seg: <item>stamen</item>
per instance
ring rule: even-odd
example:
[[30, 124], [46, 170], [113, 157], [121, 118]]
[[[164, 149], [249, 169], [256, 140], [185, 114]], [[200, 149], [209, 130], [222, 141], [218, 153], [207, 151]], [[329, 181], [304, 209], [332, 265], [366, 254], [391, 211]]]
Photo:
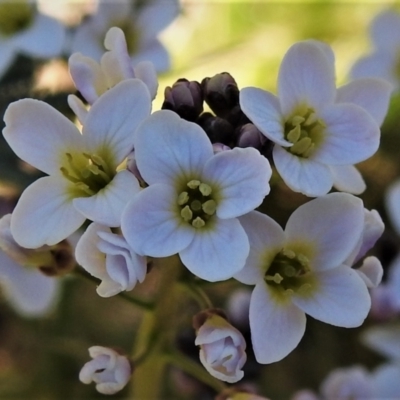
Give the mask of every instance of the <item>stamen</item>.
[[201, 182], [198, 180], [192, 180], [188, 182], [187, 185], [190, 189], [196, 189], [200, 186]]
[[193, 217], [193, 213], [189, 206], [187, 204], [181, 211], [181, 216], [185, 221], [189, 222]]
[[206, 214], [211, 216], [211, 215], [215, 214], [217, 204], [216, 203], [214, 200], [209, 200], [202, 204], [202, 209]]
[[202, 183], [201, 183], [199, 187], [199, 191], [201, 192], [203, 196], [208, 196], [212, 193], [212, 189], [209, 185]]
[[205, 221], [201, 218], [199, 217], [195, 217], [197, 218], [192, 221], [192, 226], [196, 228], [200, 228], [204, 226], [205, 225]]
[[287, 135], [287, 138], [290, 142], [295, 143], [299, 140], [301, 134], [301, 130], [300, 125], [298, 125], [290, 131]]
[[189, 200], [189, 197], [188, 192], [183, 192], [179, 194], [178, 199], [178, 205], [182, 205], [186, 204]]
[[290, 149], [291, 152], [294, 153], [301, 155], [309, 149], [312, 144], [312, 142], [310, 138], [308, 137], [304, 137], [301, 139], [293, 145]]
[[82, 182], [78, 182], [74, 185], [80, 190], [81, 190], [91, 196], [92, 196], [97, 193], [89, 187], [89, 186]]
[[265, 280], [270, 281], [272, 281], [278, 284], [280, 284], [284, 278], [278, 273], [275, 273], [274, 276], [269, 276], [268, 274], [265, 278]]

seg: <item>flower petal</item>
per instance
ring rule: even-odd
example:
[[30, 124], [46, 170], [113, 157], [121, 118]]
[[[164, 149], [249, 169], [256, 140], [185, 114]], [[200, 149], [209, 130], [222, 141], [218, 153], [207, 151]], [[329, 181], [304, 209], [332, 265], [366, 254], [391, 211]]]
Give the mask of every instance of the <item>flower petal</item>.
[[400, 343], [399, 339], [400, 333], [400, 324], [396, 323], [391, 323], [381, 326], [375, 326], [371, 327], [363, 333], [362, 338], [362, 342], [371, 349], [388, 358], [396, 360], [400, 360]]
[[143, 255], [148, 255], [154, 257], [165, 257], [173, 255], [179, 252], [189, 245], [193, 238], [196, 230], [181, 219], [176, 209], [177, 194], [173, 188], [164, 184], [155, 184], [143, 190], [132, 199], [123, 212], [121, 229], [126, 240], [136, 253]]
[[310, 262], [317, 270], [334, 268], [343, 263], [358, 243], [363, 232], [364, 224], [364, 210], [362, 201], [358, 198], [349, 194], [341, 193], [333, 193], [313, 200], [299, 207], [290, 217], [287, 223], [285, 230], [288, 242], [301, 242], [305, 240], [313, 246], [314, 250], [312, 258]]
[[171, 67], [171, 63], [169, 54], [167, 50], [163, 44], [159, 40], [155, 39], [150, 42], [146, 43], [145, 47], [139, 49], [139, 51], [131, 57], [131, 61], [135, 68], [139, 63], [146, 61], [151, 62], [154, 66], [157, 72], [163, 72], [169, 70]]
[[210, 158], [205, 165], [202, 176], [204, 181], [218, 188], [218, 204], [216, 213], [219, 218], [233, 218], [247, 213], [253, 210], [261, 204], [264, 198], [270, 191], [269, 181], [272, 171], [267, 159], [259, 153], [259, 151], [253, 148], [236, 148], [232, 150], [221, 152]]
[[13, 212], [11, 222], [11, 230], [15, 240], [22, 246], [28, 248], [36, 248], [46, 244], [53, 245], [66, 238], [78, 229], [85, 222], [85, 217], [74, 208], [69, 191], [69, 182], [58, 177], [43, 177], [31, 184], [22, 194], [16, 207]]
[[400, 391], [400, 382], [399, 378], [400, 374], [400, 367], [397, 362], [396, 364], [385, 364], [378, 367], [373, 373], [372, 380], [372, 384], [374, 388], [375, 392], [372, 397], [374, 398], [387, 399], [394, 399], [398, 398]]
[[251, 121], [267, 138], [282, 146], [290, 146], [293, 144], [284, 139], [284, 121], [280, 107], [279, 100], [276, 96], [264, 90], [253, 87], [247, 87], [240, 90], [240, 97], [239, 95], [241, 109]]
[[10, 146], [17, 156], [42, 171], [48, 174], [61, 174], [60, 169], [60, 160], [61, 154], [65, 154], [68, 148], [83, 148], [82, 136], [74, 124], [59, 112], [45, 102], [31, 99], [23, 99], [9, 105], [5, 113], [4, 119], [6, 126], [3, 131], [3, 135]]
[[374, 288], [378, 286], [381, 282], [383, 275], [383, 268], [379, 259], [373, 256], [370, 256], [365, 258], [361, 267], [355, 270], [363, 280], [368, 288]]
[[305, 313], [290, 302], [284, 303], [279, 302], [272, 296], [267, 284], [263, 282], [256, 285], [251, 298], [250, 309], [250, 325], [253, 348], [256, 359], [259, 363], [266, 364], [279, 361], [288, 355], [297, 346], [304, 334], [306, 322]]
[[398, 51], [400, 40], [400, 16], [395, 11], [387, 10], [377, 15], [372, 22], [370, 29], [371, 37], [376, 47], [391, 53], [395, 53]]
[[326, 271], [321, 271], [316, 273], [317, 284], [315, 292], [310, 293], [306, 296], [302, 296], [295, 293], [292, 298], [294, 303], [305, 312], [314, 318], [333, 325], [350, 328], [360, 326], [367, 316], [371, 306], [371, 300], [366, 286], [364, 282], [354, 270], [347, 266], [343, 265]]
[[318, 46], [311, 42], [305, 42], [295, 43], [287, 52], [284, 57], [280, 69], [278, 79], [278, 95], [281, 105], [282, 112], [284, 116], [290, 116], [299, 105], [305, 103], [316, 110], [320, 110], [326, 105], [333, 103], [336, 91], [335, 84], [334, 68], [330, 65], [328, 57], [325, 54]]
[[227, 220], [217, 219], [214, 224], [210, 229], [199, 229], [195, 231], [193, 241], [184, 249], [180, 253], [180, 257], [184, 265], [195, 275], [205, 280], [212, 282], [224, 280], [231, 278], [237, 272], [244, 267], [246, 259], [249, 253], [249, 244], [246, 233], [237, 219], [229, 219]]
[[364, 192], [366, 188], [366, 185], [362, 176], [355, 166], [351, 165], [337, 165], [329, 167], [333, 178], [333, 185], [337, 190], [353, 194], [360, 194]]
[[111, 182], [103, 189], [99, 191], [95, 196], [75, 198], [73, 202], [74, 207], [87, 218], [91, 220], [105, 225], [111, 227], [119, 227], [121, 224], [121, 217], [124, 208], [132, 198], [139, 192], [140, 188], [139, 184], [135, 176], [126, 169], [117, 173]]
[[313, 160], [300, 157], [292, 154], [279, 146], [275, 146], [273, 150], [273, 157], [275, 164], [277, 170], [288, 187], [294, 191], [302, 193], [310, 197], [314, 197], [324, 195], [331, 189], [333, 182], [333, 178], [329, 167]]
[[239, 218], [239, 220], [245, 231], [248, 237], [250, 245], [250, 252], [244, 268], [234, 275], [234, 278], [243, 283], [248, 284], [255, 284], [263, 280], [266, 270], [269, 266], [269, 261], [283, 248], [285, 240], [285, 235], [283, 229], [271, 218], [257, 211], [253, 211]]
[[132, 151], [134, 134], [137, 127], [150, 113], [151, 107], [151, 101], [149, 91], [142, 81], [138, 79], [131, 79], [121, 82], [101, 96], [91, 108], [86, 118], [83, 130], [83, 137], [89, 148], [95, 151], [102, 147], [107, 146], [108, 151], [112, 152], [118, 164]]
[[142, 176], [148, 184], [159, 183], [164, 183], [175, 184], [177, 178], [186, 178], [189, 180], [199, 176], [207, 160], [213, 156], [213, 152], [212, 145], [205, 133], [198, 125], [181, 119], [176, 113], [167, 110], [163, 110], [154, 113], [140, 126], [136, 133], [135, 140], [135, 154], [137, 165]]
[[136, 77], [141, 80], [145, 83], [148, 89], [153, 100], [157, 96], [158, 82], [157, 73], [155, 69], [154, 64], [148, 61], [139, 62], [135, 67], [134, 72]]
[[359, 78], [337, 89], [336, 103], [352, 103], [361, 107], [373, 117], [377, 125], [381, 127], [389, 107], [390, 97], [392, 90], [392, 86], [385, 80], [377, 78]]
[[88, 112], [88, 111], [82, 100], [77, 97], [78, 96], [72, 95], [68, 95], [67, 99], [69, 107], [70, 107], [78, 119], [81, 124], [84, 125]]

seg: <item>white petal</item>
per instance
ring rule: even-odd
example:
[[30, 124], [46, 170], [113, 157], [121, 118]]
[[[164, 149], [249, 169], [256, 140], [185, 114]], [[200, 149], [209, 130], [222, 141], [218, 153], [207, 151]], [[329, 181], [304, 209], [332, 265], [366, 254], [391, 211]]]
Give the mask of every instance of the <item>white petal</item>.
[[23, 192], [15, 209], [13, 212], [11, 222], [11, 231], [16, 241], [22, 246], [28, 248], [36, 248], [46, 244], [53, 245], [68, 237], [80, 227], [86, 218], [76, 210], [73, 206], [71, 197], [69, 191], [69, 182], [58, 177], [43, 177], [33, 183]]
[[76, 149], [82, 148], [83, 144], [81, 134], [72, 122], [52, 107], [46, 103], [41, 101], [30, 99], [24, 99], [10, 104], [5, 113], [4, 119], [6, 126], [3, 131], [3, 135], [10, 146], [17, 156], [42, 171], [48, 174], [60, 174], [60, 158], [69, 148]]
[[[79, 52], [86, 56], [91, 58], [98, 62], [99, 62], [105, 50], [102, 41], [107, 29], [106, 27], [103, 33], [95, 27], [89, 23], [85, 23], [78, 27], [75, 33], [72, 38], [71, 49], [71, 53]], [[104, 5], [104, 2], [99, 3]]]
[[267, 159], [259, 153], [259, 151], [253, 148], [236, 148], [232, 150], [221, 152], [209, 159], [205, 165], [202, 176], [205, 181], [211, 185], [218, 188], [218, 197], [216, 214], [220, 218], [233, 218], [247, 213], [253, 210], [261, 204], [264, 198], [270, 191], [269, 181], [272, 171]]
[[132, 56], [131, 60], [134, 67], [141, 62], [147, 61], [151, 62], [154, 66], [157, 72], [163, 72], [169, 70], [171, 67], [170, 57], [168, 51], [160, 41], [155, 38], [152, 42], [146, 43], [145, 47], [139, 49], [139, 52], [133, 55]]
[[135, 67], [134, 72], [136, 77], [141, 80], [145, 83], [150, 93], [152, 100], [156, 97], [158, 85], [157, 73], [155, 69], [154, 64], [148, 61], [139, 62]]
[[329, 167], [313, 160], [299, 157], [290, 153], [280, 146], [275, 146], [273, 150], [273, 157], [275, 164], [277, 170], [288, 187], [294, 191], [302, 193], [310, 197], [314, 197], [324, 195], [331, 189], [333, 182], [333, 178]]
[[391, 224], [399, 236], [400, 234], [400, 180], [396, 180], [388, 189], [385, 198], [386, 209], [389, 215]]
[[204, 131], [196, 124], [183, 120], [175, 113], [171, 111], [163, 110], [154, 113], [140, 126], [136, 133], [135, 140], [135, 154], [136, 160], [140, 173], [148, 184], [158, 183], [162, 182], [167, 183], [174, 184], [177, 178], [190, 180], [198, 177], [204, 166], [207, 160], [213, 156], [212, 145]]
[[117, 227], [121, 225], [121, 217], [124, 208], [132, 198], [139, 192], [140, 188], [139, 184], [135, 176], [131, 172], [124, 170], [117, 173], [110, 183], [103, 189], [99, 191], [95, 196], [75, 198], [73, 202], [74, 207], [87, 218], [91, 220], [105, 225], [111, 227]]
[[151, 107], [151, 101], [149, 92], [143, 82], [137, 79], [129, 79], [120, 83], [102, 95], [91, 108], [86, 118], [83, 130], [83, 136], [87, 145], [95, 151], [107, 145], [108, 151], [112, 152], [118, 164], [132, 151], [134, 134], [137, 127], [150, 113]]
[[326, 125], [324, 140], [312, 156], [317, 161], [327, 164], [339, 165], [354, 164], [363, 161], [373, 155], [379, 147], [380, 135], [379, 127], [370, 115], [362, 108], [354, 104], [346, 103], [336, 104], [326, 108], [320, 115]]
[[217, 219], [210, 229], [199, 229], [195, 231], [193, 241], [184, 249], [180, 251], [180, 256], [183, 263], [192, 273], [201, 278], [210, 282], [225, 280], [230, 278], [241, 269], [244, 267], [246, 259], [249, 253], [249, 244], [246, 233], [237, 219], [233, 219], [225, 220]]
[[67, 99], [69, 107], [70, 107], [75, 114], [81, 124], [84, 125], [88, 112], [87, 108], [86, 107], [82, 101], [77, 96], [73, 95], [68, 95]]
[[374, 398], [387, 399], [396, 399], [399, 397], [400, 389], [400, 382], [399, 378], [400, 374], [400, 366], [397, 364], [385, 364], [380, 366], [373, 372], [372, 383], [375, 389]]
[[329, 167], [333, 178], [333, 185], [337, 190], [353, 194], [360, 194], [364, 192], [366, 188], [366, 185], [362, 176], [355, 166], [351, 165], [335, 165]]
[[292, 298], [294, 303], [305, 312], [314, 318], [333, 325], [350, 328], [360, 326], [367, 316], [371, 306], [371, 302], [367, 287], [363, 281], [356, 272], [347, 266], [339, 266], [339, 267], [316, 273], [317, 284], [316, 291], [305, 296], [301, 296], [295, 293]]
[[239, 218], [239, 220], [245, 231], [248, 237], [250, 245], [250, 252], [244, 268], [235, 275], [234, 278], [245, 284], [255, 284], [263, 280], [266, 270], [269, 266], [269, 258], [271, 262], [274, 256], [284, 247], [285, 235], [282, 228], [271, 218], [257, 211], [253, 211]]
[[267, 138], [282, 146], [290, 146], [293, 144], [284, 139], [284, 119], [282, 115], [278, 98], [269, 92], [253, 87], [248, 87], [240, 90], [240, 97], [239, 95], [241, 109], [251, 121]]
[[311, 264], [317, 269], [328, 269], [336, 267], [343, 263], [357, 244], [362, 234], [364, 226], [364, 210], [362, 201], [358, 198], [349, 194], [341, 193], [333, 193], [313, 200], [301, 206], [292, 214], [287, 223], [285, 230], [288, 242], [296, 242], [306, 241], [312, 245], [314, 250], [310, 260]]
[[400, 17], [398, 13], [393, 10], [388, 10], [381, 13], [375, 17], [371, 24], [370, 31], [372, 40], [377, 48], [384, 50], [388, 52], [394, 53], [399, 50], [400, 36]]
[[296, 348], [304, 334], [306, 322], [306, 318], [304, 312], [291, 303], [290, 300], [286, 303], [278, 302], [274, 296], [272, 296], [267, 284], [263, 282], [256, 285], [251, 298], [250, 309], [250, 325], [253, 348], [256, 359], [259, 363], [266, 364], [279, 361], [285, 357]]
[[399, 339], [400, 331], [400, 324], [396, 323], [390, 323], [385, 325], [379, 326], [375, 326], [371, 327], [363, 333], [362, 338], [362, 342], [367, 346], [373, 350], [377, 352], [390, 359], [400, 360], [400, 343]]
[[301, 42], [295, 44], [288, 50], [283, 59], [280, 69], [278, 79], [278, 95], [281, 105], [282, 112], [284, 116], [289, 116], [294, 111], [296, 107], [304, 103], [318, 111], [326, 105], [333, 103], [335, 96], [335, 77], [333, 73], [333, 68], [325, 54], [320, 48], [311, 42]]
[[372, 288], [377, 287], [380, 283], [382, 279], [383, 275], [383, 269], [381, 264], [379, 260], [374, 256], [370, 256], [365, 259], [361, 267], [355, 270], [361, 277], [368, 288]]
[[338, 103], [345, 102], [353, 103], [361, 107], [369, 113], [374, 119], [377, 125], [381, 126], [387, 113], [389, 105], [392, 87], [386, 80], [375, 78], [359, 78], [341, 87], [337, 90], [336, 101]]
[[135, 196], [125, 209], [122, 216], [122, 231], [126, 240], [136, 253], [156, 257], [165, 257], [170, 256], [179, 252], [189, 245], [193, 238], [196, 230], [182, 220], [176, 208], [177, 195], [175, 190], [171, 187], [163, 184], [155, 184], [148, 187]]

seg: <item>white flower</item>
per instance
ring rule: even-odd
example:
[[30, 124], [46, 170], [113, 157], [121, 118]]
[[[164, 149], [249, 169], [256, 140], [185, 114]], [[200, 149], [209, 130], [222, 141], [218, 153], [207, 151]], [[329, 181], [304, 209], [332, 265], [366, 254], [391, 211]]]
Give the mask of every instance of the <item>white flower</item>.
[[314, 41], [296, 43], [288, 50], [281, 64], [278, 80], [278, 96], [254, 87], [243, 88], [240, 92], [240, 104], [244, 113], [268, 139], [274, 142], [273, 157], [276, 168], [284, 181], [293, 190], [313, 197], [326, 194], [334, 184], [339, 189], [358, 193], [364, 191], [365, 185], [359, 173], [352, 165], [370, 157], [378, 149], [380, 133], [377, 121], [381, 117], [382, 109], [386, 112], [389, 96], [386, 82], [376, 80], [353, 84], [341, 93], [335, 89], [334, 57], [330, 47]]
[[[114, 27], [107, 32], [104, 44], [109, 51], [104, 53], [99, 64], [94, 60], [79, 53], [74, 53], [69, 59], [69, 69], [76, 87], [87, 102], [91, 105], [105, 92], [120, 82], [127, 79], [137, 78], [143, 81], [149, 90], [152, 99], [155, 98], [158, 86], [156, 71], [152, 63], [145, 61], [138, 63], [134, 69], [130, 59], [124, 34], [120, 28]], [[87, 113], [86, 108], [81, 100], [75, 95], [68, 96], [68, 103], [83, 124]]]
[[387, 324], [375, 326], [371, 327], [363, 333], [362, 337], [362, 341], [365, 345], [393, 361], [400, 361], [400, 324], [395, 322]]
[[139, 189], [139, 185], [133, 174], [126, 170], [117, 172], [117, 168], [132, 149], [134, 132], [139, 123], [150, 114], [150, 99], [148, 90], [140, 80], [132, 79], [121, 82], [102, 96], [91, 108], [88, 114], [81, 134], [72, 122], [46, 103], [30, 99], [21, 100], [10, 105], [5, 114], [6, 126], [2, 133], [10, 146], [19, 157], [50, 176], [41, 178], [29, 186], [23, 193], [13, 213], [11, 221], [11, 231], [16, 241], [24, 247], [33, 248], [58, 243], [79, 228], [86, 218], [113, 227], [119, 226], [122, 209], [129, 200]]
[[352, 195], [340, 193], [334, 193], [313, 200], [299, 207], [290, 217], [286, 225], [285, 232], [274, 220], [256, 211], [239, 218], [250, 240], [250, 253], [245, 267], [234, 277], [243, 283], [256, 285], [251, 298], [249, 318], [253, 347], [257, 361], [261, 363], [269, 363], [281, 360], [295, 348], [303, 336], [306, 323], [305, 312], [314, 318], [333, 325], [345, 327], [355, 327], [361, 325], [370, 308], [370, 297], [366, 286], [361, 278], [352, 268], [343, 264], [357, 244], [363, 232], [364, 216], [362, 201]]
[[89, 348], [89, 354], [93, 359], [84, 365], [79, 374], [80, 381], [85, 384], [96, 383], [96, 390], [103, 394], [114, 394], [121, 390], [129, 381], [132, 371], [129, 361], [126, 357], [119, 354], [115, 351], [109, 348], [98, 346], [93, 346]]
[[212, 145], [205, 133], [198, 125], [181, 119], [174, 112], [163, 110], [155, 113], [141, 124], [136, 133], [134, 145], [137, 165], [142, 177], [149, 185], [130, 201], [123, 214], [121, 229], [127, 241], [138, 254], [156, 257], [166, 257], [178, 253], [184, 265], [193, 273], [203, 279], [211, 281], [225, 280], [231, 277], [243, 267], [249, 251], [248, 238], [237, 217], [251, 211], [260, 204], [269, 191], [269, 179], [271, 175], [271, 169], [267, 160], [256, 150], [251, 148], [228, 150], [214, 155]]
[[64, 44], [65, 36], [65, 29], [62, 24], [54, 19], [42, 14], [37, 10], [34, 2], [27, 0], [21, 0], [17, 1], [0, 1], [0, 76], [2, 76], [10, 66], [19, 52], [29, 56], [46, 59], [60, 55]]
[[150, 2], [146, 2], [139, 8], [133, 4], [130, 0], [120, 0], [117, 2], [110, 2], [106, 0], [100, 0], [98, 6], [97, 12], [78, 27], [72, 41], [72, 52], [79, 52], [96, 60], [99, 61], [104, 51], [101, 45], [105, 35], [109, 28], [116, 26], [123, 30], [127, 39], [128, 51], [131, 57], [131, 61], [135, 65], [141, 61], [149, 61], [153, 63], [157, 71], [161, 72], [169, 69], [170, 64], [169, 55], [164, 47], [157, 38], [158, 34], [165, 28], [175, 19], [179, 12], [179, 2], [176, 0], [155, 0]]
[[143, 282], [147, 269], [146, 258], [138, 255], [132, 251], [122, 235], [112, 233], [111, 229], [100, 224], [92, 223], [87, 229], [78, 242], [76, 249], [76, 258], [78, 263], [92, 275], [102, 280], [101, 284], [97, 287], [97, 293], [103, 297], [109, 297], [117, 294], [123, 291], [129, 291], [133, 289], [138, 281]]
[[197, 331], [195, 344], [200, 346], [200, 361], [209, 373], [213, 376], [221, 380], [231, 383], [237, 382], [243, 378], [244, 372], [241, 370], [246, 361], [246, 355], [245, 351], [246, 345], [243, 335], [224, 318], [216, 314], [211, 314], [204, 322]]
[[368, 77], [375, 77], [382, 78], [391, 83], [392, 87], [396, 90], [400, 89], [400, 15], [396, 12], [392, 10], [386, 10], [375, 17], [370, 26], [370, 35], [373, 45], [373, 49], [372, 53], [361, 58], [352, 66], [351, 75], [353, 78]]

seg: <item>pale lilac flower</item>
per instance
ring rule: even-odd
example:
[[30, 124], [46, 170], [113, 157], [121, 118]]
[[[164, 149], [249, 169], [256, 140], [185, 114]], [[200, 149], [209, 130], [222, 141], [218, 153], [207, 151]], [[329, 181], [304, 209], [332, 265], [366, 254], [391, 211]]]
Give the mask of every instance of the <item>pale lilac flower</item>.
[[112, 232], [110, 228], [97, 223], [92, 223], [87, 229], [79, 241], [76, 248], [76, 259], [79, 264], [92, 275], [102, 281], [97, 289], [97, 293], [103, 297], [109, 297], [117, 294], [123, 291], [129, 291], [133, 289], [138, 282], [143, 282], [146, 275], [147, 266], [145, 257], [137, 255], [129, 246], [123, 236]]
[[214, 155], [212, 145], [205, 132], [197, 125], [179, 118], [174, 112], [163, 110], [155, 113], [142, 123], [136, 132], [134, 146], [137, 165], [142, 177], [150, 185], [134, 197], [127, 206], [122, 217], [122, 231], [127, 241], [138, 254], [156, 257], [166, 257], [178, 253], [184, 265], [193, 273], [203, 279], [211, 281], [225, 280], [231, 277], [243, 267], [249, 251], [248, 237], [237, 218], [259, 206], [269, 191], [269, 180], [272, 172], [268, 161], [256, 150], [251, 148], [227, 150]]
[[203, 365], [210, 374], [218, 379], [231, 383], [235, 383], [243, 378], [244, 374], [242, 370], [247, 358], [245, 351], [246, 345], [243, 335], [224, 318], [217, 314], [213, 314], [208, 316], [202, 325], [197, 330], [195, 344], [200, 347], [200, 360]]
[[80, 381], [85, 384], [96, 383], [96, 390], [101, 393], [110, 395], [116, 393], [125, 387], [129, 381], [132, 373], [132, 368], [126, 356], [121, 355], [112, 349], [100, 346], [93, 346], [89, 348], [89, 353], [92, 359], [84, 365], [79, 374]]
[[35, 2], [27, 0], [21, 0], [17, 1], [0, 1], [0, 76], [3, 75], [15, 59], [18, 53], [33, 57], [46, 59], [60, 55], [64, 46], [65, 36], [65, 28], [61, 23], [52, 18], [42, 14], [38, 11]]
[[10, 105], [5, 114], [6, 126], [2, 133], [10, 146], [19, 157], [49, 175], [34, 182], [23, 193], [13, 213], [11, 221], [11, 231], [16, 241], [24, 247], [33, 248], [58, 243], [78, 229], [87, 218], [111, 227], [119, 227], [122, 210], [131, 197], [139, 191], [139, 185], [133, 174], [126, 170], [117, 171], [117, 168], [132, 149], [134, 132], [139, 123], [149, 115], [151, 104], [149, 93], [144, 84], [138, 79], [131, 79], [120, 83], [108, 91], [92, 106], [88, 114], [81, 134], [73, 123], [46, 103], [31, 99], [24, 99]]
[[104, 51], [102, 44], [106, 32], [113, 26], [121, 28], [124, 32], [127, 40], [128, 50], [133, 66], [142, 61], [149, 61], [153, 63], [157, 71], [161, 72], [170, 68], [170, 61], [168, 52], [158, 39], [158, 34], [172, 22], [179, 15], [179, 2], [175, 0], [159, 0], [147, 1], [139, 8], [131, 0], [120, 0], [116, 2], [110, 2], [106, 0], [99, 0], [97, 12], [89, 18], [78, 27], [72, 41], [72, 52], [78, 52], [99, 61]]
[[362, 338], [362, 342], [367, 346], [373, 350], [394, 361], [400, 362], [400, 325], [397, 321], [383, 325], [379, 325], [371, 327], [363, 333]]
[[[152, 63], [147, 61], [140, 62], [133, 68], [128, 52], [125, 37], [123, 32], [120, 28], [114, 27], [107, 32], [104, 43], [105, 47], [108, 51], [103, 54], [100, 63], [79, 53], [74, 53], [69, 59], [69, 69], [76, 87], [87, 102], [91, 105], [105, 92], [120, 82], [127, 79], [137, 78], [143, 81], [149, 90], [152, 100], [156, 96], [158, 85], [157, 77], [155, 69]], [[87, 109], [81, 100], [75, 95], [68, 96], [68, 103], [83, 124], [87, 114]]]
[[233, 277], [244, 283], [256, 285], [250, 301], [250, 325], [253, 347], [257, 361], [261, 363], [269, 363], [281, 360], [295, 348], [303, 336], [306, 323], [305, 312], [314, 318], [333, 325], [344, 327], [355, 327], [361, 325], [370, 308], [370, 298], [366, 285], [358, 274], [344, 263], [358, 243], [364, 229], [364, 212], [361, 200], [349, 194], [335, 193], [313, 200], [299, 207], [291, 216], [286, 225], [285, 232], [272, 218], [255, 211], [239, 218], [250, 240], [250, 253], [244, 268]]
[[245, 88], [240, 91], [240, 104], [243, 111], [256, 127], [269, 139], [274, 142], [273, 157], [277, 170], [287, 185], [293, 190], [311, 196], [319, 196], [327, 193], [335, 185], [338, 189], [358, 193], [365, 189], [365, 185], [360, 174], [353, 165], [366, 159], [375, 153], [379, 145], [380, 133], [377, 118], [387, 109], [389, 94], [386, 82], [377, 80], [354, 84], [338, 92], [335, 87], [334, 57], [330, 47], [315, 41], [295, 43], [287, 52], [282, 62], [278, 79], [278, 96], [263, 90], [252, 87]]
[[377, 77], [387, 80], [392, 86], [396, 90], [400, 89], [400, 16], [395, 10], [386, 10], [377, 15], [370, 24], [370, 36], [373, 46], [373, 51], [369, 54], [359, 59], [352, 68], [351, 75], [353, 78], [368, 77]]

